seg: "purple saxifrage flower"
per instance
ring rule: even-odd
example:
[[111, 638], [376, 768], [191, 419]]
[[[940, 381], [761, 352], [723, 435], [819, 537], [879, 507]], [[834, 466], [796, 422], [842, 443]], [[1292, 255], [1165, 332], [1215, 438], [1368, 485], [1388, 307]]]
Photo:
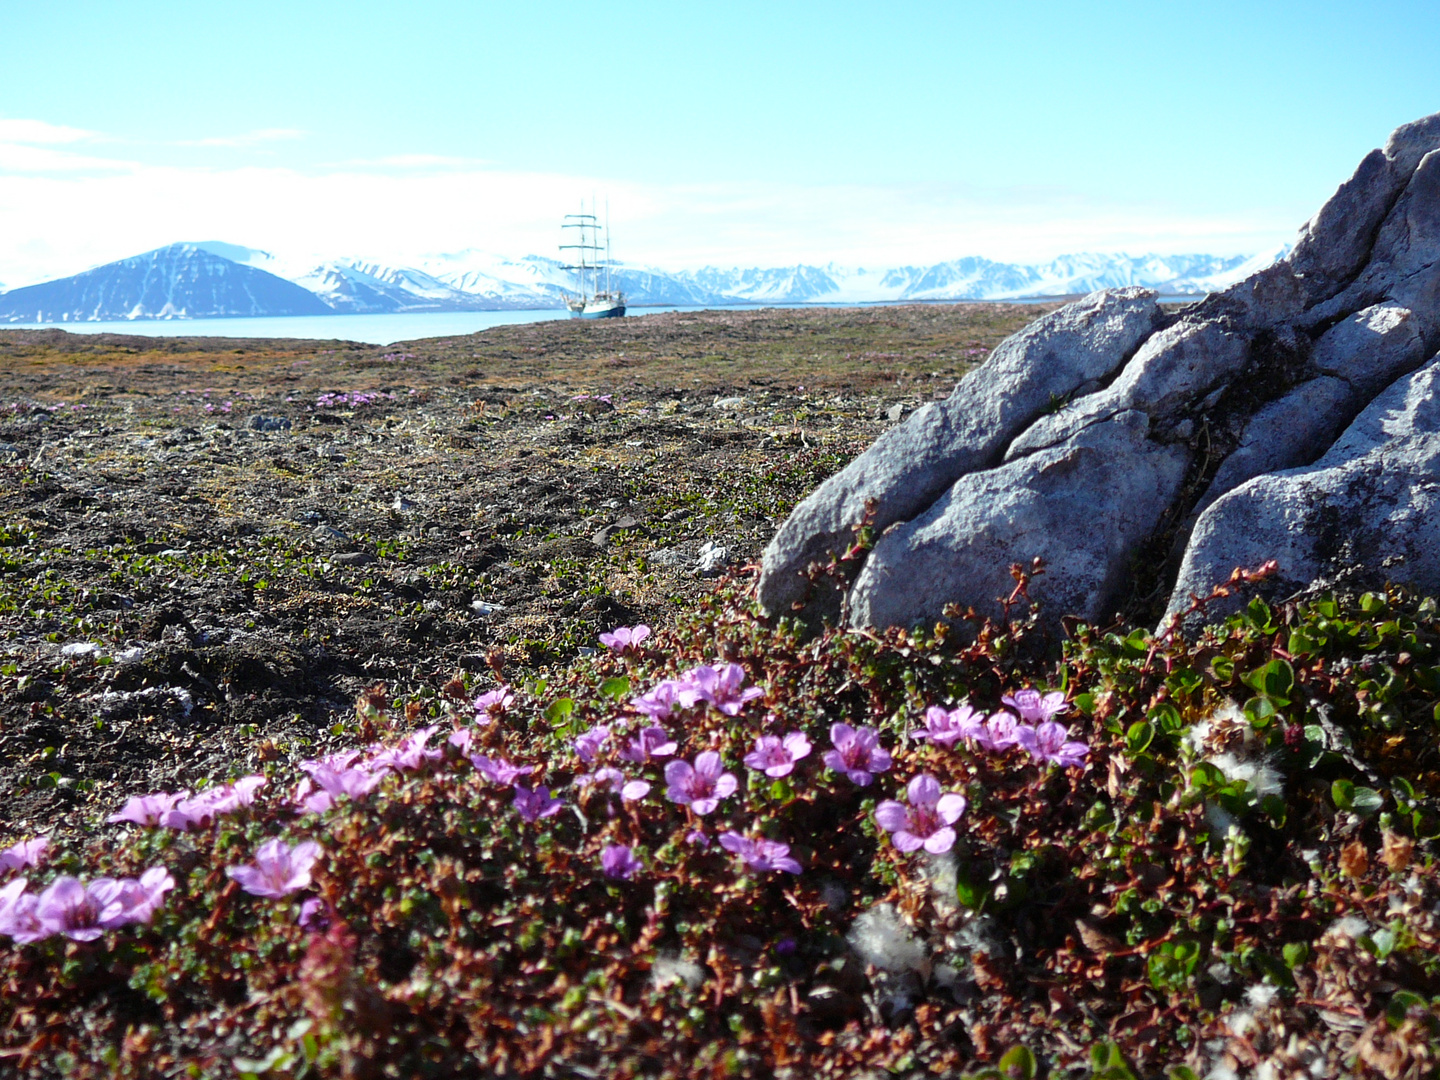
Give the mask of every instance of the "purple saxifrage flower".
[[30, 867], [38, 867], [42, 862], [49, 847], [49, 839], [42, 836], [20, 842], [0, 851], [0, 870], [18, 871]]
[[0, 889], [0, 935], [8, 936], [21, 945], [40, 940], [50, 934], [42, 925], [35, 914], [36, 896], [26, 892], [28, 882], [23, 878], [17, 877]]
[[926, 727], [911, 732], [911, 738], [931, 741], [936, 744], [949, 747], [961, 739], [976, 739], [984, 722], [970, 705], [962, 705], [950, 711], [938, 706], [930, 706], [925, 713]]
[[603, 871], [607, 877], [624, 880], [628, 880], [637, 871], [643, 869], [643, 865], [629, 846], [619, 845], [608, 845], [601, 852], [601, 863]]
[[757, 738], [754, 750], [744, 756], [743, 761], [750, 768], [774, 778], [784, 777], [793, 771], [796, 763], [811, 752], [813, 746], [803, 733], [789, 733], [782, 737], [773, 735], [762, 735]]
[[834, 749], [825, 752], [822, 759], [827, 767], [833, 771], [845, 774], [856, 786], [869, 786], [875, 774], [888, 770], [892, 762], [890, 754], [879, 745], [878, 733], [874, 728], [863, 726], [857, 729], [843, 722], [832, 725], [830, 733]]
[[107, 817], [107, 821], [113, 823], [128, 821], [143, 826], [156, 826], [167, 813], [171, 811], [181, 802], [190, 797], [187, 790], [174, 793], [159, 792], [141, 796], [131, 796], [121, 810]]
[[119, 900], [119, 883], [112, 879], [104, 878], [93, 880], [87, 886], [74, 876], [63, 875], [58, 877], [35, 899], [34, 915], [46, 935], [59, 933], [78, 941], [90, 941], [99, 938], [104, 930], [122, 924], [119, 920], [124, 907]]
[[333, 914], [327, 902], [320, 897], [309, 897], [301, 905], [297, 921], [299, 926], [303, 929], [310, 932], [322, 932], [329, 928]]
[[213, 809], [215, 814], [227, 814], [253, 805], [258, 791], [268, 783], [267, 778], [260, 774], [253, 774], [239, 779], [231, 783], [219, 785], [202, 794], [208, 797], [207, 802]]
[[470, 758], [472, 764], [486, 779], [503, 787], [513, 786], [520, 777], [527, 775], [533, 771], [533, 767], [522, 767], [514, 765], [503, 757], [491, 758], [476, 754]]
[[666, 795], [672, 801], [686, 806], [697, 815], [704, 816], [715, 810], [721, 800], [733, 794], [738, 789], [738, 781], [733, 774], [725, 772], [720, 755], [712, 750], [698, 754], [693, 765], [683, 760], [673, 760], [666, 765], [664, 776], [668, 785]]
[[163, 901], [163, 894], [174, 886], [174, 880], [165, 869], [157, 867], [146, 872], [140, 880], [99, 878], [86, 884], [69, 875], [58, 876], [35, 900], [32, 915], [42, 935], [60, 934], [78, 941], [94, 941], [105, 930], [137, 922], [148, 922]]
[[726, 716], [736, 716], [747, 702], [763, 695], [764, 691], [757, 687], [743, 688], [745, 669], [738, 664], [728, 663], [717, 666], [701, 665], [681, 676], [676, 696], [682, 706], [689, 708], [703, 701]]
[[1055, 763], [1063, 767], [1083, 765], [1089, 749], [1086, 743], [1066, 740], [1067, 730], [1063, 725], [1053, 721], [1045, 721], [1035, 728], [1023, 727], [1018, 730], [1019, 743], [1029, 752], [1033, 759], [1043, 763]]
[[154, 867], [145, 871], [139, 879], [121, 879], [120, 900], [123, 906], [127, 922], [149, 923], [163, 902], [164, 894], [174, 888], [176, 884], [171, 874], [164, 867]]
[[308, 773], [311, 779], [301, 782], [296, 792], [295, 801], [304, 811], [320, 813], [331, 808], [338, 797], [345, 796], [357, 801], [375, 788], [385, 778], [382, 770], [371, 771], [368, 767], [343, 765], [338, 768], [328, 762], [347, 762], [355, 760], [352, 755], [301, 763], [300, 768]]
[[502, 686], [478, 696], [472, 703], [476, 714], [476, 723], [485, 726], [504, 714], [514, 702], [515, 696], [508, 687]]
[[433, 725], [415, 731], [396, 747], [379, 749], [371, 758], [370, 765], [371, 770], [390, 769], [398, 773], [417, 771], [442, 758], [443, 750], [439, 748], [426, 748], [429, 738], [438, 730], [438, 726]]
[[968, 801], [960, 794], [942, 792], [938, 781], [928, 774], [922, 774], [912, 779], [907, 786], [906, 795], [909, 807], [895, 800], [882, 801], [876, 808], [874, 814], [876, 821], [891, 834], [896, 848], [903, 852], [910, 852], [922, 847], [933, 854], [941, 854], [951, 849], [956, 839], [956, 832], [951, 826], [964, 812]]
[[185, 832], [193, 826], [202, 826], [217, 817], [253, 805], [257, 791], [268, 782], [263, 775], [255, 774], [230, 783], [216, 785], [187, 798], [179, 799], [171, 809], [163, 811], [159, 816], [159, 825]]
[[278, 898], [307, 887], [311, 884], [311, 869], [319, 856], [321, 848], [315, 841], [303, 841], [292, 848], [277, 837], [261, 844], [256, 853], [254, 863], [226, 868], [226, 874], [239, 883], [246, 892], [261, 897]]
[[651, 783], [642, 779], [627, 779], [619, 769], [603, 767], [590, 774], [581, 774], [575, 778], [574, 784], [583, 787], [594, 785], [602, 785], [620, 794], [622, 801], [628, 802], [643, 798], [651, 789]]
[[559, 799], [552, 798], [549, 787], [543, 786], [533, 789], [516, 784], [513, 805], [524, 821], [531, 824], [540, 818], [551, 816], [559, 812], [563, 806]]
[[651, 635], [651, 630], [648, 626], [642, 624], [632, 627], [617, 627], [608, 633], [599, 634], [599, 641], [613, 651], [617, 653], [636, 648]]
[[644, 764], [654, 758], [673, 756], [678, 748], [677, 744], [664, 729], [657, 726], [645, 727], [620, 751], [619, 756], [623, 760]]
[[988, 718], [976, 737], [976, 741], [983, 749], [998, 752], [1020, 744], [1020, 731], [1024, 726], [1011, 713], [1001, 711], [994, 714]]
[[679, 695], [682, 684], [676, 680], [663, 680], [648, 692], [632, 699], [631, 705], [638, 711], [654, 720], [663, 720], [669, 718], [676, 706], [680, 704]]
[[612, 729], [607, 725], [595, 725], [574, 739], [574, 748], [578, 757], [587, 765], [593, 763], [605, 741], [609, 738]]
[[732, 831], [725, 831], [718, 837], [722, 847], [741, 858], [747, 868], [759, 872], [781, 870], [796, 874], [801, 873], [803, 869], [800, 863], [789, 855], [790, 845], [764, 839], [750, 839]]
[[1069, 709], [1064, 692], [1053, 692], [1042, 694], [1031, 687], [1002, 697], [1002, 703], [1009, 706], [1017, 712], [1024, 723], [1034, 725], [1050, 720], [1054, 716]]

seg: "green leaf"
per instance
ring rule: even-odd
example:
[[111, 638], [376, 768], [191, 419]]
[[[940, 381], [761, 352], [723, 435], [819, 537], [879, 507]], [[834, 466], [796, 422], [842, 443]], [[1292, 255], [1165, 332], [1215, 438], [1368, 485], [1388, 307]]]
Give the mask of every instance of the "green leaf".
[[1408, 803], [1415, 803], [1416, 795], [1413, 786], [1404, 776], [1397, 776], [1392, 779], [1392, 793], [1396, 798], [1398, 802], [1402, 799]]
[[1131, 725], [1126, 734], [1126, 750], [1132, 754], [1137, 754], [1147, 749], [1153, 739], [1155, 732], [1154, 725], [1148, 721], [1138, 721]]
[[1344, 810], [1350, 810], [1353, 805], [1355, 786], [1350, 780], [1338, 779], [1332, 783], [1331, 793], [1333, 802], [1337, 809]]
[[[1244, 704], [1243, 711], [1255, 729], [1262, 729], [1267, 727], [1278, 714], [1279, 710], [1275, 699], [1263, 695], [1248, 699]], [[1284, 704], [1283, 699], [1278, 704]]]
[[607, 679], [601, 684], [601, 693], [608, 697], [617, 700], [628, 696], [630, 692], [630, 679], [624, 675]]
[[1285, 945], [1282, 950], [1282, 955], [1287, 966], [1292, 970], [1303, 964], [1309, 958], [1310, 948], [1306, 942], [1293, 942]]
[[1001, 1057], [998, 1063], [999, 1072], [1008, 1080], [1034, 1080], [1037, 1069], [1036, 1059], [1031, 1051], [1022, 1044], [1013, 1047]]
[[1284, 699], [1281, 704], [1288, 704], [1294, 685], [1294, 670], [1286, 660], [1276, 658], [1261, 667], [1242, 676], [1242, 681], [1260, 694], [1271, 698]]
[[1250, 624], [1255, 630], [1268, 635], [1275, 631], [1271, 609], [1260, 597], [1254, 597], [1247, 606], [1244, 613], [1244, 621]]
[[1076, 695], [1072, 700], [1072, 703], [1077, 710], [1087, 716], [1093, 715], [1096, 703], [1094, 694], [1089, 692]]
[[1388, 605], [1384, 596], [1373, 592], [1367, 592], [1360, 597], [1360, 605], [1362, 612], [1369, 616], [1377, 616], [1385, 611]]
[[1217, 656], [1211, 661], [1210, 669], [1217, 681], [1223, 684], [1228, 682], [1233, 678], [1234, 670], [1234, 662], [1227, 657]]
[[962, 905], [973, 911], [979, 911], [988, 897], [989, 891], [985, 884], [976, 883], [971, 876], [969, 866], [960, 868], [957, 872], [957, 898]]
[[573, 699], [565, 697], [556, 700], [545, 711], [545, 719], [555, 727], [560, 727], [569, 721], [575, 707], [575, 703]]
[[1190, 770], [1190, 778], [1192, 785], [1203, 790], [1209, 790], [1223, 785], [1225, 781], [1224, 773], [1211, 762], [1200, 762]]
[[1384, 799], [1380, 793], [1368, 787], [1354, 787], [1351, 796], [1351, 810], [1362, 818], [1366, 818], [1374, 815], [1383, 807]]
[[1393, 1027], [1399, 1027], [1404, 1021], [1409, 1010], [1413, 1008], [1428, 1009], [1429, 1004], [1422, 995], [1411, 991], [1400, 990], [1393, 995], [1386, 1009], [1387, 1022]]
[[1092, 1045], [1089, 1055], [1092, 1069], [1092, 1080], [1137, 1080], [1136, 1075], [1126, 1061], [1118, 1046], [1109, 1040]]
[[1288, 644], [1288, 651], [1294, 655], [1316, 654], [1321, 652], [1327, 643], [1326, 636], [1316, 631], [1304, 628], [1295, 628], [1290, 634]]
[[1183, 721], [1178, 709], [1172, 704], [1168, 702], [1162, 702], [1150, 710], [1148, 716], [1158, 727], [1159, 731], [1168, 735], [1178, 732], [1183, 728]]

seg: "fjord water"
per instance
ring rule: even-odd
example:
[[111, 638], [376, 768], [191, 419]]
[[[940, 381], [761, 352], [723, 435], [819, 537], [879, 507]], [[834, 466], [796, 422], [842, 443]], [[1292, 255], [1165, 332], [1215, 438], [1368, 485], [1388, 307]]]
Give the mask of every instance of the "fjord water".
[[[1, 324], [0, 329], [58, 329], [85, 334], [108, 333], [162, 337], [278, 338], [351, 341], [379, 345], [430, 338], [465, 335], [501, 326], [565, 319], [570, 315], [564, 308], [496, 311], [345, 314], [314, 316], [243, 317]], [[631, 309], [626, 318], [674, 310], [699, 310], [703, 309], [662, 306]], [[763, 305], [735, 305], [737, 309], [757, 309]]]
[[[350, 341], [380, 345], [438, 337], [467, 335], [495, 327], [564, 319], [570, 316], [564, 308], [496, 311], [347, 314], [317, 316], [246, 317], [34, 323], [0, 323], [0, 329], [59, 329], [82, 334], [112, 333], [158, 337], [273, 338]], [[625, 319], [670, 311], [733, 310], [759, 310], [763, 308], [792, 308], [889, 306], [888, 302], [865, 304], [850, 303], [764, 304], [734, 304], [721, 308], [693, 305], [630, 307]], [[948, 300], [944, 303], [1043, 303], [1055, 298], [1042, 297], [991, 301]], [[1191, 302], [1198, 296], [1161, 297], [1161, 302]]]

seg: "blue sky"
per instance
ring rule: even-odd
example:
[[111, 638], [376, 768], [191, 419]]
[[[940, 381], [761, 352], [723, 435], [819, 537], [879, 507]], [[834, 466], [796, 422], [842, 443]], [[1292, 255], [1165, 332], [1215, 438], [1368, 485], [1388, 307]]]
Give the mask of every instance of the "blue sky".
[[1253, 252], [1284, 241], [1395, 125], [1440, 109], [1440, 4], [1426, 3], [892, 3], [568, 4], [248, 2], [244, 5], [0, 0], [0, 284], [12, 286], [182, 239], [219, 239], [292, 253], [393, 258], [471, 247], [513, 255], [553, 253], [559, 216], [585, 196], [609, 197], [618, 256], [659, 265], [926, 262], [968, 254], [1031, 260], [1079, 250]]

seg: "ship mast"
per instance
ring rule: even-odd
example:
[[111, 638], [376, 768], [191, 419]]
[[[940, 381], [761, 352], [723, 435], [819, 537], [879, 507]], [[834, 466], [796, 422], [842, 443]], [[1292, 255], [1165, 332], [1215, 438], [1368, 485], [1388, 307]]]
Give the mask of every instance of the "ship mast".
[[[579, 251], [578, 264], [562, 265], [563, 269], [577, 272], [577, 281], [582, 305], [599, 292], [599, 253], [602, 249], [595, 234], [599, 227], [597, 216], [592, 212], [586, 214], [582, 199], [580, 213], [565, 215], [561, 228], [575, 228], [579, 230], [579, 242], [575, 244], [561, 244], [561, 251]], [[591, 279], [590, 288], [587, 293], [586, 282], [587, 272]], [[587, 262], [587, 253], [595, 253], [594, 257]]]

